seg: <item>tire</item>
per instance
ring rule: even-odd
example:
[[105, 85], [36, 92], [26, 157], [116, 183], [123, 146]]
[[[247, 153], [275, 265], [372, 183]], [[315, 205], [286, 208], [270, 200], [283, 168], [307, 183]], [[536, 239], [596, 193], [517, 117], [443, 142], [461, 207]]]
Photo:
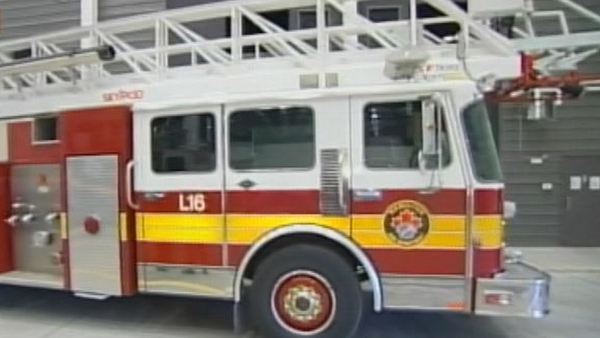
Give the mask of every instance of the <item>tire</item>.
[[336, 252], [320, 246], [307, 244], [298, 244], [275, 252], [268, 257], [258, 266], [249, 295], [250, 306], [253, 322], [264, 336], [270, 338], [298, 338], [302, 337], [325, 338], [352, 338], [359, 328], [365, 311], [365, 303], [358, 277], [348, 262]]

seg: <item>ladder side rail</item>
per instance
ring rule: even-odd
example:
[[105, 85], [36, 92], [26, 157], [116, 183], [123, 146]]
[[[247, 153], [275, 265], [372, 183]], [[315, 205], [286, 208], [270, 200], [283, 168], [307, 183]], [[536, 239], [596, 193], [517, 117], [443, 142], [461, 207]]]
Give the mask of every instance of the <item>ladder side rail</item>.
[[[211, 40], [205, 38], [180, 23], [174, 22], [168, 19], [164, 19], [168, 26], [183, 39], [187, 42], [194, 43], [201, 43], [210, 42]], [[201, 50], [202, 52], [212, 56], [215, 61], [219, 61], [225, 63], [230, 62], [231, 60], [230, 56], [221, 49], [215, 47], [211, 44], [206, 44], [206, 48]]]
[[600, 15], [577, 3], [571, 0], [552, 0], [556, 2], [557, 2], [570, 9], [578, 13], [584, 17], [589, 19], [599, 24], [600, 24]]
[[514, 49], [510, 41], [510, 40], [481, 23], [474, 20], [462, 9], [453, 2], [444, 0], [425, 0], [425, 2], [454, 19], [458, 22], [462, 23], [464, 31], [469, 31], [469, 33], [463, 36], [469, 36], [472, 34], [478, 38], [482, 42], [489, 47], [489, 49], [501, 55], [509, 56], [514, 54]]
[[[52, 55], [58, 53], [65, 52], [61, 48], [55, 45], [51, 45], [44, 43], [40, 41], [35, 42], [36, 49], [40, 55], [37, 56]], [[42, 81], [46, 78], [44, 77], [49, 77], [53, 81], [57, 83], [64, 83], [63, 79], [57, 76], [54, 71], [50, 71], [39, 74], [40, 78], [38, 84], [45, 84], [46, 81]], [[68, 69], [63, 69], [66, 70]]]
[[[21, 74], [15, 76], [5, 77], [3, 78], [10, 79], [14, 83], [16, 87], [15, 89], [20, 90], [23, 86], [24, 85], [27, 87], [32, 87], [34, 84], [34, 80], [36, 80], [32, 78], [31, 74]], [[0, 60], [4, 63], [9, 63], [13, 61], [14, 61], [14, 59], [9, 57], [5, 54], [4, 53], [0, 53]], [[21, 84], [15, 79], [17, 79], [23, 82], [23, 84]]]
[[[392, 49], [396, 47], [393, 42], [395, 40], [387, 34], [377, 30], [373, 27], [374, 23], [363, 16], [359, 15], [354, 18], [357, 22], [356, 23], [365, 29], [366, 33], [372, 38], [379, 44], [388, 49]], [[337, 0], [327, 0], [327, 3], [337, 10], [347, 16], [347, 9]]]
[[[193, 55], [199, 54], [206, 62], [216, 67], [220, 62], [224, 63], [226, 60], [217, 56], [212, 52], [210, 48], [203, 48], [198, 46], [197, 43], [202, 41], [192, 38], [183, 30], [183, 26], [178, 26], [179, 24], [174, 23], [166, 19], [163, 19], [163, 22], [170, 31], [176, 34], [176, 36], [180, 38], [187, 44], [191, 46], [190, 51]], [[192, 64], [197, 65], [198, 63], [197, 57], [192, 57]], [[170, 43], [168, 47], [172, 46]]]
[[[127, 43], [120, 38], [113, 34], [102, 32], [98, 32], [100, 38], [108, 44], [120, 49], [120, 55], [123, 57], [127, 56], [129, 52], [133, 52], [137, 49]], [[131, 61], [146, 67], [147, 71], [156, 70], [158, 67], [157, 60], [152, 60], [152, 58], [145, 54], [139, 54], [140, 57], [137, 60], [133, 59]]]
[[[256, 24], [267, 33], [271, 34], [275, 33], [279, 33], [286, 37], [287, 40], [292, 44], [296, 45], [303, 53], [308, 54], [316, 54], [316, 49], [310, 45], [301, 40], [294, 37], [293, 34], [287, 34], [291, 31], [287, 31], [261, 16], [260, 14], [252, 12], [245, 8], [241, 7], [240, 8], [245, 15], [249, 16], [252, 21]], [[317, 30], [324, 27], [317, 26]]]
[[[137, 62], [127, 55], [128, 51], [125, 49], [123, 49], [123, 46], [115, 45], [114, 47], [119, 51], [117, 59], [123, 61], [130, 67], [133, 72], [140, 74], [144, 73], [143, 69], [139, 66]], [[108, 36], [102, 32], [96, 30], [96, 34], [103, 43], [108, 43], [110, 44], [115, 42]]]
[[[11, 89], [16, 90], [20, 89], [20, 85], [12, 78], [14, 77], [0, 77], [1, 80], [8, 85]], [[12, 61], [13, 60], [3, 53], [0, 53], [0, 62], [4, 63], [8, 63]]]
[[[239, 6], [238, 8], [240, 12], [268, 35], [273, 37], [289, 54], [301, 58], [305, 55], [315, 55], [317, 50], [300, 40], [293, 38], [289, 32], [273, 24], [259, 15], [250, 11], [243, 6]], [[274, 35], [278, 33], [281, 35]]]
[[[64, 53], [65, 51], [64, 49], [60, 47], [53, 43], [44, 43], [42, 44], [48, 47], [48, 48], [52, 50], [51, 53], [52, 54]], [[94, 67], [94, 71], [99, 75], [105, 76], [110, 74], [105, 70], [101, 68], [96, 67], [94, 65], [90, 65], [90, 67]], [[86, 65], [81, 65], [83, 66], [76, 67], [80, 72], [83, 75], [86, 70]], [[97, 41], [96, 37], [92, 34], [90, 34], [90, 40]]]

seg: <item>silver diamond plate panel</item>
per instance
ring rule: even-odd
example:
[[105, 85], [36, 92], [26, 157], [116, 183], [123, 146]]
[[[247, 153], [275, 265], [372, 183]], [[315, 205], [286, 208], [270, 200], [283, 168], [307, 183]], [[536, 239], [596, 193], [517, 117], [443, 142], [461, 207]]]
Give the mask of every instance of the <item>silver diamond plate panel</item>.
[[[57, 215], [61, 210], [61, 178], [59, 165], [18, 165], [11, 168], [11, 187], [12, 215], [20, 217], [12, 230], [14, 262], [16, 270], [22, 272], [63, 276], [63, 267], [55, 258], [62, 249], [59, 218], [51, 220], [47, 218], [51, 213]], [[42, 245], [35, 240], [42, 235], [48, 236]]]
[[[118, 193], [118, 156], [87, 156], [67, 158], [68, 219], [71, 274], [72, 289], [76, 292], [86, 292], [110, 295], [121, 295], [121, 289]], [[95, 234], [88, 233], [85, 228], [85, 220], [91, 217], [97, 219], [100, 224], [99, 231]]]

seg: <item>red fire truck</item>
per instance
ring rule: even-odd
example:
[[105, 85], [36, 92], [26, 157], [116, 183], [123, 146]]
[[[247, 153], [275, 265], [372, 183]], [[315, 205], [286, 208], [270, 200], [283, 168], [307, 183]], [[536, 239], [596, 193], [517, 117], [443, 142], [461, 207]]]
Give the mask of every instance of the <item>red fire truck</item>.
[[[502, 176], [483, 94], [488, 85], [518, 79], [533, 61], [522, 62], [521, 52], [528, 49], [503, 36], [481, 20], [447, 0], [420, 1], [438, 9], [440, 17], [420, 18], [416, 1], [408, 1], [409, 19], [376, 23], [359, 14], [360, 1], [319, 0], [225, 2], [123, 19], [24, 39], [0, 42], [0, 219], [0, 283], [65, 290], [79, 296], [99, 299], [148, 293], [232, 300], [237, 315], [270, 337], [351, 337], [366, 313], [409, 309], [542, 318], [548, 312], [549, 278], [545, 273], [504, 254], [504, 206]], [[287, 31], [269, 20], [264, 13], [301, 8], [315, 13], [315, 27]], [[230, 29], [223, 37], [204, 37], [199, 23], [225, 21]], [[460, 28], [453, 39], [439, 37], [428, 27], [447, 22]], [[557, 100], [561, 89], [536, 94], [536, 100]], [[11, 61], [12, 52], [29, 49], [32, 58]], [[247, 34], [245, 27], [250, 22], [260, 33]]]

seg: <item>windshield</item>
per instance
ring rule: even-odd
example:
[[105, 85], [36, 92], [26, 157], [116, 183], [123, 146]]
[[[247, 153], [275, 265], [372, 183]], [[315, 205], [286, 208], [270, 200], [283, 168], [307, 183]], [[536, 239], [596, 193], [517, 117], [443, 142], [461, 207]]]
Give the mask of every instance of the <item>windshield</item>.
[[467, 141], [470, 151], [476, 177], [483, 181], [502, 181], [502, 176], [499, 159], [486, 107], [484, 101], [478, 101], [468, 106], [464, 111], [463, 116], [467, 137]]

